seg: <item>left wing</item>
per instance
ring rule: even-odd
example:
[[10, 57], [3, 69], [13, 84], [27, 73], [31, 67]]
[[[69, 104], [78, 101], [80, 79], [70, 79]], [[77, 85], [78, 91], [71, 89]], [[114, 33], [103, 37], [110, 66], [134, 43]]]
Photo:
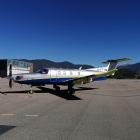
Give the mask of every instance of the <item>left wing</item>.
[[85, 76], [82, 77], [69, 80], [68, 80], [58, 83], [58, 85], [67, 85], [67, 84], [80, 81], [91, 78], [95, 78], [103, 76], [107, 76], [112, 75], [119, 69], [115, 69], [102, 73], [95, 74], [91, 75]]

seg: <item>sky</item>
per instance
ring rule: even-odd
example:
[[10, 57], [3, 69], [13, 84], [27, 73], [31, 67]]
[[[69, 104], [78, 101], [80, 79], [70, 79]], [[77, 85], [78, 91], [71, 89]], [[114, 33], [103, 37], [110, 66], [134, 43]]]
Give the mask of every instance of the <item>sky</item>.
[[31, 60], [36, 59], [45, 59], [57, 62], [68, 61], [75, 64], [86, 64], [91, 65], [95, 67], [99, 67], [106, 66], [101, 63], [109, 59], [119, 59], [129, 57], [133, 59], [122, 63], [135, 63], [140, 62], [140, 0], [0, 0], [0, 59], [27, 59]]

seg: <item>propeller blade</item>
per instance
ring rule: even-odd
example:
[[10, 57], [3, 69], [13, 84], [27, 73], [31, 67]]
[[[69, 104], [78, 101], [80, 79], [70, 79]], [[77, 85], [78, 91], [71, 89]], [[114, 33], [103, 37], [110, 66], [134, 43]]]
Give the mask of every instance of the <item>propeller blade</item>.
[[10, 64], [9, 71], [9, 76], [12, 77], [12, 64]]
[[12, 88], [12, 79], [9, 80], [9, 86], [11, 90]]
[[[12, 64], [10, 64], [9, 71], [9, 76], [12, 77]], [[12, 88], [12, 79], [9, 80], [9, 86], [11, 90]]]

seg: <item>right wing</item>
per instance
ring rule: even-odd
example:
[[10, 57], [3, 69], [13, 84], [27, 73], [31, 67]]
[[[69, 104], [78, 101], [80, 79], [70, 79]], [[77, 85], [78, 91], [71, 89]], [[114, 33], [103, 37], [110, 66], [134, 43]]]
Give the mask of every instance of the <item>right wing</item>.
[[105, 76], [113, 75], [117, 70], [118, 69], [114, 69], [103, 73], [93, 74], [94, 75], [83, 76], [79, 78], [80, 77], [77, 78], [68, 80], [58, 83], [58, 85], [66, 85], [70, 83], [72, 84], [76, 82], [78, 82], [91, 78], [95, 78]]

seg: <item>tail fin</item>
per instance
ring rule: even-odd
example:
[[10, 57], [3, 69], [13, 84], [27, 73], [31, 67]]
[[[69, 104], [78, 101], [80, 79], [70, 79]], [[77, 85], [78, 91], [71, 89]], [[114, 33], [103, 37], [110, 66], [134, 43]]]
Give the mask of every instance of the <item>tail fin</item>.
[[129, 60], [133, 60], [130, 58], [123, 58], [123, 59], [109, 60], [105, 62], [102, 63], [107, 64], [109, 65], [106, 67], [107, 72], [108, 71], [115, 69], [116, 69], [117, 63], [120, 62]]

